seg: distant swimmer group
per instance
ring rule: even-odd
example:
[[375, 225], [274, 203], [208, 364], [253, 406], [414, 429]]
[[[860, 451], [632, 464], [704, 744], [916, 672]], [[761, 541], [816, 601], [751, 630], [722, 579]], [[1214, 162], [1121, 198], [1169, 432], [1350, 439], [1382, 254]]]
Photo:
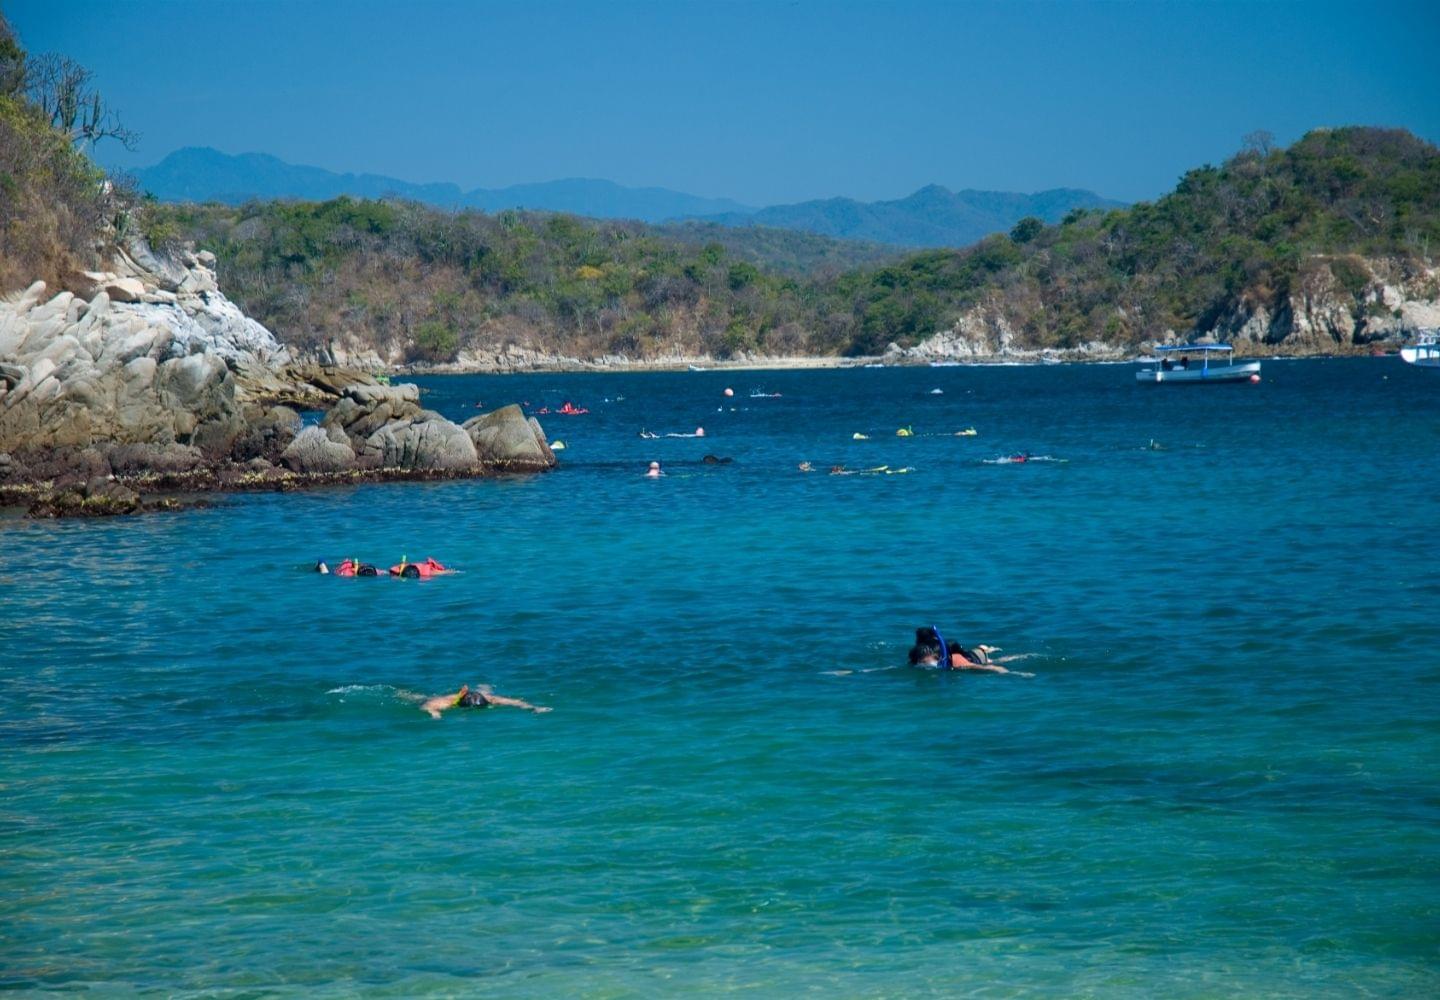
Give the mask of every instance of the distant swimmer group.
[[[371, 577], [388, 576], [409, 579], [424, 579], [456, 572], [453, 568], [447, 567], [430, 556], [420, 562], [411, 562], [403, 555], [401, 562], [383, 570], [372, 564], [362, 562], [353, 558], [346, 558], [337, 565], [333, 575], [339, 577]], [[318, 560], [314, 570], [321, 575], [331, 575], [331, 571], [324, 560]]]
[[569, 400], [566, 400], [561, 406], [553, 411], [547, 407], [542, 407], [534, 412], [538, 415], [584, 415], [590, 412], [588, 408], [578, 407]]

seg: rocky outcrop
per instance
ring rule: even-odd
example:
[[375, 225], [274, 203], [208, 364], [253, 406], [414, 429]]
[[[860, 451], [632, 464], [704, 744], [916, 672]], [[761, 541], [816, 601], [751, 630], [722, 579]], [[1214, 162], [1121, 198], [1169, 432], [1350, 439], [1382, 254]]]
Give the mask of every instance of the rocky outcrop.
[[357, 459], [355, 452], [342, 432], [330, 433], [318, 426], [312, 426], [300, 432], [280, 456], [281, 463], [290, 470], [303, 473], [326, 473], [343, 471], [356, 467]]
[[333, 441], [337, 432], [343, 433], [363, 467], [403, 467], [440, 470], [461, 470], [478, 466], [511, 470], [551, 468], [557, 463], [539, 424], [513, 405], [474, 418], [460, 426], [420, 406], [417, 386], [356, 385], [348, 387], [321, 425]]
[[883, 358], [890, 363], [917, 362], [1047, 362], [1093, 360], [1116, 360], [1129, 355], [1129, 349], [1120, 344], [1089, 343], [1070, 348], [1027, 348], [1020, 346], [1023, 340], [1018, 323], [1012, 318], [1010, 305], [1000, 298], [973, 307], [963, 313], [951, 328], [940, 331], [911, 348], [903, 349], [897, 344], [890, 344]]
[[[234, 482], [233, 469], [264, 481], [271, 471], [288, 486], [295, 476], [380, 472], [398, 475], [479, 475], [491, 469], [550, 468], [554, 457], [534, 444], [544, 433], [527, 426], [517, 454], [508, 454], [498, 440], [482, 459], [466, 429], [421, 406], [418, 387], [382, 385], [370, 375], [333, 366], [298, 365], [272, 335], [219, 293], [209, 253], [157, 256], [140, 242], [118, 251], [111, 270], [81, 273], [73, 284], [82, 294], [66, 290], [52, 296], [41, 281], [0, 304], [0, 486], [60, 480], [48, 513], [107, 513], [140, 508], [103, 491], [88, 493], [64, 484], [111, 476], [188, 477], [224, 487]], [[302, 431], [299, 410], [329, 409], [323, 426]]]
[[[397, 468], [454, 471], [472, 470], [479, 467], [476, 449], [470, 438], [460, 426], [429, 411], [423, 411], [419, 418], [387, 424], [366, 439], [361, 455], [362, 462], [385, 468]], [[509, 466], [503, 462], [495, 462], [488, 465]]]
[[463, 427], [473, 442], [479, 460], [499, 467], [521, 469], [554, 467], [556, 460], [539, 422], [532, 417], [528, 419], [518, 405], [510, 405], [466, 421]]
[[[1306, 259], [1283, 294], [1255, 290], [1240, 295], [1214, 319], [1192, 329], [1159, 331], [1153, 340], [1172, 343], [1200, 340], [1230, 342], [1240, 354], [1280, 354], [1294, 356], [1367, 352], [1379, 345], [1395, 346], [1414, 336], [1418, 330], [1440, 328], [1440, 269], [1407, 260], [1350, 256], [1316, 256]], [[1134, 344], [1096, 341], [1064, 349], [1025, 349], [1016, 346], [1024, 341], [1022, 318], [1044, 315], [1043, 304], [1019, 291], [998, 294], [966, 311], [954, 325], [905, 350], [893, 343], [885, 355], [888, 362], [961, 361], [1110, 360], [1135, 355]], [[1117, 306], [1114, 317], [1119, 329], [1130, 329], [1135, 318]]]
[[54, 448], [82, 448], [97, 444], [192, 444], [214, 457], [224, 454], [243, 429], [243, 416], [229, 368], [221, 357], [211, 352], [191, 353], [178, 337], [188, 321], [179, 307], [163, 307], [159, 317], [140, 311], [148, 307], [112, 303], [103, 290], [88, 302], [66, 291], [47, 300], [43, 283], [34, 284], [19, 297], [0, 306], [0, 451]]
[[1306, 262], [1287, 296], [1271, 302], [1244, 297], [1204, 333], [1217, 340], [1229, 341], [1241, 349], [1277, 351], [1289, 354], [1326, 354], [1369, 349], [1378, 344], [1394, 345], [1409, 339], [1417, 330], [1440, 328], [1440, 270], [1407, 262], [1346, 256], [1313, 258]]

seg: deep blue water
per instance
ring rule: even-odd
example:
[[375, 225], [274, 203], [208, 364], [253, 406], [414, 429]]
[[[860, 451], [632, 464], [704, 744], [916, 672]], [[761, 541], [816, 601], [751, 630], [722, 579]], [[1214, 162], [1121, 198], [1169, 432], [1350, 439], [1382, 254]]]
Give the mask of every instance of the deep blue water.
[[[552, 408], [570, 398], [590, 415], [542, 417], [564, 465], [546, 476], [226, 497], [215, 508], [114, 522], [0, 523], [0, 987], [226, 995], [765, 996], [1422, 996], [1440, 991], [1440, 533], [1440, 381], [1391, 359], [1267, 363], [1260, 386], [1142, 387], [1120, 366], [427, 378], [427, 403], [457, 418], [514, 399]], [[1001, 645], [1034, 678], [942, 675], [900, 667], [914, 627], [935, 622], [963, 642]], [[553, 713], [451, 711], [434, 723], [406, 698], [464, 682], [554, 707]], [[382, 564], [434, 555], [463, 572], [426, 582], [319, 578], [308, 566], [352, 554]], [[840, 464], [915, 471], [839, 477], [822, 470]], [[986, 464], [1021, 450], [1063, 461]], [[638, 437], [704, 425], [705, 439]], [[668, 471], [658, 482], [640, 475], [653, 458]]]

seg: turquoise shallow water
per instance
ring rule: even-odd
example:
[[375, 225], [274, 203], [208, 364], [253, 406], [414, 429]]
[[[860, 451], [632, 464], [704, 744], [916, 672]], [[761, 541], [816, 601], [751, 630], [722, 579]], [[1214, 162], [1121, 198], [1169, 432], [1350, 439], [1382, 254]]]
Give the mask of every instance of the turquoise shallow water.
[[[1440, 382], [1393, 359], [1267, 363], [1261, 386], [1137, 387], [1123, 366], [425, 379], [430, 404], [454, 416], [513, 399], [589, 406], [589, 416], [541, 418], [568, 446], [557, 474], [226, 498], [212, 509], [119, 522], [0, 524], [0, 987], [214, 995], [779, 996], [1420, 996], [1440, 991], [1440, 617]], [[1019, 655], [1034, 678], [940, 675], [900, 668], [914, 626], [930, 623]], [[307, 565], [352, 554], [381, 563], [433, 554], [464, 572], [428, 582], [318, 578]], [[547, 716], [500, 709], [425, 718], [404, 693], [452, 690], [464, 680], [555, 707]], [[909, 475], [836, 477], [795, 471], [797, 461], [916, 468]], [[1022, 450], [1067, 460], [996, 466], [982, 460]], [[639, 439], [704, 424], [706, 439]], [[655, 457], [670, 473], [657, 482], [638, 474]]]

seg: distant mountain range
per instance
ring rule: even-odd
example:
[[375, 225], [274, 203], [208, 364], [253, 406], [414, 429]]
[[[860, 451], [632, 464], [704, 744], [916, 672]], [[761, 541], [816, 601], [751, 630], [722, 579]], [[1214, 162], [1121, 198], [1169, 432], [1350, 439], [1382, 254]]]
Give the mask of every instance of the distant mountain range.
[[375, 174], [338, 173], [316, 167], [290, 164], [275, 157], [257, 153], [231, 155], [209, 148], [190, 147], [174, 151], [156, 165], [131, 171], [142, 188], [164, 201], [215, 201], [236, 205], [252, 199], [286, 198], [324, 200], [344, 195], [366, 198], [398, 197], [446, 208], [472, 208], [492, 212], [510, 208], [563, 212], [597, 218], [629, 218], [652, 222], [678, 218], [755, 210], [732, 200], [707, 198], [659, 188], [629, 188], [604, 180], [575, 178], [500, 188], [465, 191], [451, 183], [415, 183]]
[[1061, 221], [1073, 208], [1124, 208], [1124, 203], [1106, 199], [1090, 191], [1075, 189], [1055, 189], [1032, 194], [971, 190], [954, 191], [933, 183], [902, 199], [865, 203], [843, 197], [774, 206], [751, 212], [712, 215], [706, 220], [731, 226], [752, 225], [797, 230], [838, 238], [912, 247], [966, 246], [992, 233], [1008, 231], [1021, 219], [1032, 215], [1052, 224]]
[[1124, 205], [1084, 190], [1058, 189], [1031, 194], [966, 190], [955, 192], [938, 185], [928, 186], [903, 199], [865, 203], [842, 197], [758, 209], [727, 199], [708, 198], [660, 188], [630, 188], [600, 179], [572, 179], [467, 191], [448, 183], [418, 184], [380, 175], [337, 173], [317, 167], [294, 165], [264, 154], [229, 155], [210, 148], [180, 149], [153, 166], [132, 171], [142, 188], [164, 201], [213, 201], [236, 204], [253, 199], [289, 198], [319, 201], [345, 195], [367, 198], [399, 197], [447, 208], [472, 208], [492, 212], [510, 208], [563, 212], [604, 219], [636, 219], [648, 222], [698, 220], [730, 227], [758, 226], [800, 231], [842, 239], [911, 247], [966, 246], [991, 233], [1009, 230], [1019, 219], [1033, 215], [1053, 224], [1075, 208], [1120, 207]]

